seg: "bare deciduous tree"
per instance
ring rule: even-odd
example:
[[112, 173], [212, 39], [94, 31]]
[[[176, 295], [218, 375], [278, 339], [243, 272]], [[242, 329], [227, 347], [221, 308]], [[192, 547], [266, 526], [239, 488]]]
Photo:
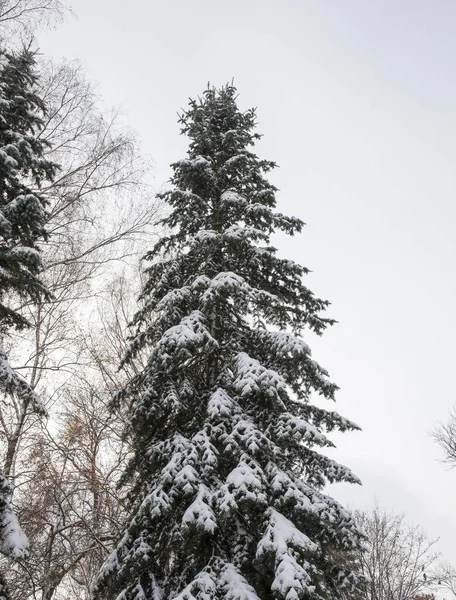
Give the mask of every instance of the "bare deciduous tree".
[[105, 554], [109, 550], [123, 523], [123, 506], [115, 487], [129, 447], [121, 441], [119, 421], [108, 414], [106, 407], [107, 395], [103, 396], [88, 382], [79, 382], [72, 390], [66, 389], [66, 410], [56, 434], [45, 427], [39, 437], [40, 442], [29, 455], [29, 460], [33, 465], [33, 476], [18, 492], [17, 510], [24, 522], [31, 546], [31, 555], [27, 562], [27, 570], [18, 567], [9, 577], [13, 597], [19, 599], [51, 600], [60, 590], [67, 598], [72, 587], [78, 590], [76, 597], [88, 597], [89, 585]]
[[39, 443], [21, 452], [19, 461], [27, 463], [20, 471], [30, 473], [29, 478], [23, 477], [16, 491], [16, 509], [24, 522], [24, 528], [31, 542], [31, 558], [8, 572], [8, 577], [14, 600], [45, 600], [70, 599], [87, 600], [90, 596], [90, 585], [103, 560], [122, 531], [125, 520], [124, 497], [119, 495], [117, 484], [129, 453], [128, 442], [120, 436], [124, 428], [122, 414], [109, 411], [107, 407], [113, 394], [124, 382], [125, 374], [117, 370], [116, 356], [121, 356], [127, 346], [126, 327], [131, 318], [134, 304], [131, 297], [134, 289], [122, 276], [109, 286], [97, 307], [97, 320], [91, 324], [91, 335], [80, 337], [80, 351], [85, 360], [85, 366], [64, 385], [61, 391], [60, 416], [37, 429]]
[[448, 421], [437, 426], [437, 428], [431, 433], [434, 439], [443, 452], [443, 461], [451, 468], [456, 467], [456, 411], [454, 408], [450, 413]]
[[436, 567], [434, 571], [434, 580], [438, 586], [441, 586], [450, 592], [454, 596], [456, 596], [456, 569], [451, 563], [447, 562], [440, 562]]
[[[77, 322], [86, 322], [90, 309], [90, 302], [128, 260], [140, 253], [142, 236], [151, 232], [157, 213], [157, 205], [143, 179], [148, 165], [137, 150], [134, 135], [121, 131], [115, 116], [107, 120], [100, 113], [94, 92], [84, 79], [78, 64], [70, 63], [56, 67], [48, 63], [42, 83], [42, 94], [48, 107], [48, 117], [42, 136], [52, 144], [49, 156], [61, 165], [60, 174], [46, 191], [51, 200], [48, 228], [51, 237], [42, 252], [47, 266], [44, 279], [53, 297], [35, 306], [28, 304], [21, 308], [34, 329], [19, 334], [5, 342], [17, 369], [24, 375], [32, 387], [38, 389], [49, 407], [53, 405], [62, 385], [84, 365], [78, 337], [89, 335], [87, 329], [83, 332]], [[1, 434], [5, 443], [4, 469], [7, 475], [17, 481], [22, 474], [15, 469], [18, 451], [23, 437], [36, 422], [27, 403], [18, 403], [13, 410], [0, 409]]]
[[66, 9], [63, 1], [59, 0], [0, 0], [0, 36], [3, 42], [6, 39], [10, 44], [18, 39], [22, 39], [29, 36], [41, 25], [47, 25], [61, 19]]
[[[48, 269], [43, 277], [52, 295], [34, 305], [12, 295], [11, 302], [32, 324], [32, 329], [1, 339], [12, 355], [12, 361], [33, 389], [38, 389], [51, 417], [45, 424], [33, 412], [27, 400], [15, 397], [9, 405], [0, 401], [0, 462], [15, 485], [14, 502], [31, 543], [31, 555], [28, 562], [19, 562], [5, 570], [15, 599], [88, 598], [92, 576], [123, 523], [123, 507], [115, 488], [119, 470], [128, 452], [128, 446], [119, 436], [121, 416], [108, 413], [106, 406], [116, 385], [113, 355], [121, 353], [130, 288], [113, 285], [105, 295], [105, 289], [127, 264], [133, 264], [141, 253], [142, 237], [151, 234], [158, 207], [145, 181], [148, 163], [138, 151], [135, 136], [122, 126], [119, 115], [104, 109], [76, 61], [57, 65], [42, 59], [41, 96], [47, 108], [45, 124], [38, 137], [51, 145], [46, 157], [61, 165], [60, 171], [44, 192], [50, 200], [47, 229], [51, 237], [41, 250]], [[0, 40], [14, 45], [29, 41], [38, 26], [51, 23], [63, 15], [66, 6], [62, 0], [0, 0]], [[97, 315], [91, 321], [102, 327], [98, 334], [89, 327], [91, 313]], [[101, 344], [101, 330], [110, 348]]]
[[372, 511], [358, 512], [357, 517], [359, 524], [368, 538], [365, 551], [355, 557], [360, 569], [368, 581], [366, 592], [366, 597], [370, 600], [412, 600], [421, 594], [429, 592], [434, 580], [432, 569], [438, 557], [435, 547], [436, 540], [430, 540], [418, 526], [409, 525], [403, 516], [383, 512], [376, 506]]
[[117, 469], [124, 460], [127, 447], [117, 434], [121, 417], [110, 416], [105, 405], [118, 384], [117, 365], [125, 344], [123, 337], [129, 315], [130, 297], [134, 290], [118, 275], [126, 266], [131, 269], [141, 255], [144, 236], [151, 236], [159, 207], [144, 180], [148, 163], [138, 153], [134, 136], [121, 128], [117, 115], [103, 117], [96, 95], [85, 80], [77, 62], [57, 66], [47, 63], [42, 84], [42, 94], [48, 107], [48, 116], [42, 136], [52, 144], [51, 158], [61, 164], [61, 170], [46, 192], [51, 199], [48, 227], [51, 237], [42, 250], [48, 267], [44, 277], [53, 297], [36, 305], [24, 304], [20, 308], [34, 327], [4, 340], [16, 367], [34, 389], [38, 390], [50, 414], [50, 420], [45, 425], [35, 416], [27, 403], [18, 399], [10, 407], [0, 403], [0, 456], [6, 472], [15, 484], [14, 504], [24, 520], [24, 528], [31, 541], [31, 559], [9, 570], [8, 576], [15, 598], [41, 600], [62, 597], [87, 598], [90, 580], [120, 526], [122, 507], [115, 491]]

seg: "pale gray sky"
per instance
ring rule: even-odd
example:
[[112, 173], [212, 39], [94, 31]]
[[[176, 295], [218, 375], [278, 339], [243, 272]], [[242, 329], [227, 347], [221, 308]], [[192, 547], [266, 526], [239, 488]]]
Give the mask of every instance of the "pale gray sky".
[[277, 240], [282, 252], [314, 270], [307, 283], [316, 293], [332, 301], [331, 313], [340, 323], [313, 344], [315, 358], [325, 365], [341, 388], [338, 397], [338, 411], [362, 425], [363, 433], [340, 436], [335, 457], [353, 468], [364, 482], [363, 488], [339, 486], [331, 491], [350, 506], [365, 506], [377, 499], [380, 505], [402, 511], [434, 537], [441, 537], [440, 549], [456, 562], [455, 472], [446, 471], [437, 460], [439, 453], [427, 432], [456, 404], [455, 370], [456, 348], [456, 165], [456, 3], [452, 0], [232, 0], [226, 3], [215, 0], [73, 0], [77, 18], [69, 18], [54, 31], [39, 35], [41, 51], [54, 57], [81, 58], [107, 104], [125, 107], [127, 124], [137, 130], [156, 164], [155, 184], [158, 189], [169, 175], [168, 163], [182, 157], [186, 144], [180, 137], [175, 113], [210, 82], [220, 86], [234, 77], [243, 107], [258, 106], [259, 130], [264, 136], [258, 152], [281, 165], [272, 178], [281, 190], [278, 199], [281, 211], [300, 216], [309, 224], [301, 238]]

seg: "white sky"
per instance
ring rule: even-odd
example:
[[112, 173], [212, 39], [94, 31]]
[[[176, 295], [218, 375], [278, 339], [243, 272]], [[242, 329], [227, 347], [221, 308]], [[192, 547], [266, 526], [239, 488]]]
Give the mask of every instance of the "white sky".
[[376, 498], [381, 506], [405, 513], [432, 537], [440, 537], [440, 550], [456, 563], [455, 472], [447, 471], [438, 461], [439, 453], [428, 431], [445, 418], [456, 399], [454, 376], [456, 325], [455, 309], [456, 207], [456, 3], [452, 0], [242, 0], [223, 2], [215, 0], [74, 0], [75, 17], [39, 37], [41, 51], [54, 57], [81, 58], [107, 104], [125, 108], [127, 124], [139, 132], [145, 150], [155, 161], [155, 184], [158, 189], [171, 173], [167, 164], [182, 157], [186, 147], [176, 122], [176, 112], [205, 89], [208, 81], [218, 86], [235, 79], [242, 107], [258, 106], [259, 132], [265, 135], [258, 148], [262, 157], [274, 160], [281, 166], [271, 179], [281, 190], [278, 196], [279, 210], [301, 217], [309, 224], [300, 238], [277, 240], [281, 252], [313, 269], [307, 283], [317, 294], [332, 301], [331, 313], [340, 323], [313, 344], [314, 354], [340, 386], [337, 409], [363, 426], [363, 433], [341, 435], [334, 457], [348, 465], [363, 479], [364, 487], [339, 485], [331, 493], [352, 507], [368, 506]]

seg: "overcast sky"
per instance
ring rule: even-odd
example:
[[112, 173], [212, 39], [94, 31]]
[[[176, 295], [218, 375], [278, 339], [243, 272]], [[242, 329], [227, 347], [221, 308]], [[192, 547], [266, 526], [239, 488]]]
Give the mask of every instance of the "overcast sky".
[[308, 225], [300, 238], [276, 240], [282, 253], [313, 269], [307, 283], [317, 294], [331, 300], [330, 314], [340, 322], [319, 340], [311, 340], [315, 358], [325, 366], [340, 387], [337, 410], [360, 424], [364, 431], [338, 437], [335, 458], [351, 467], [363, 479], [363, 487], [340, 485], [332, 489], [334, 496], [353, 507], [365, 507], [377, 500], [380, 505], [403, 513], [426, 530], [430, 537], [440, 537], [440, 549], [455, 562], [456, 517], [455, 512], [456, 472], [444, 470], [429, 432], [456, 403], [455, 369], [456, 347], [456, 200], [456, 2], [452, 0], [232, 0], [226, 3], [215, 0], [74, 0], [75, 17], [39, 38], [41, 51], [56, 58], [81, 59], [107, 105], [124, 108], [125, 122], [139, 133], [145, 150], [155, 161], [154, 184], [159, 189], [170, 175], [169, 163], [182, 157], [186, 146], [176, 121], [176, 112], [204, 90], [208, 81], [219, 86], [234, 78], [241, 107], [258, 106], [259, 132], [265, 134], [257, 152], [281, 165], [271, 179], [281, 190], [278, 197], [279, 210], [303, 218]]

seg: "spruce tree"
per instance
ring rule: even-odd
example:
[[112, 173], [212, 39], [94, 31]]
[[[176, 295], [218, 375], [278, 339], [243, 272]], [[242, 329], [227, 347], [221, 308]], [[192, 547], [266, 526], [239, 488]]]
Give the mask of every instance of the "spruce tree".
[[[38, 277], [43, 267], [36, 244], [38, 240], [46, 238], [46, 200], [40, 189], [43, 181], [52, 179], [56, 166], [44, 157], [47, 144], [38, 137], [43, 123], [41, 118], [45, 108], [35, 91], [37, 80], [34, 54], [28, 49], [18, 53], [9, 53], [4, 50], [0, 51], [0, 332], [5, 333], [11, 326], [20, 329], [30, 325], [17, 307], [16, 297], [29, 302], [37, 302], [47, 295], [46, 289]], [[4, 352], [0, 348], [0, 388], [3, 392], [17, 394], [34, 405], [39, 412], [44, 410], [35, 394], [20, 376], [13, 372], [8, 364]]]
[[102, 569], [94, 590], [97, 597], [127, 600], [281, 600], [338, 598], [356, 590], [360, 579], [338, 558], [360, 546], [360, 535], [349, 513], [321, 490], [328, 481], [360, 482], [350, 471], [320, 451], [332, 444], [324, 433], [357, 429], [355, 423], [311, 403], [313, 392], [332, 401], [337, 387], [314, 359], [302, 335], [307, 328], [320, 335], [333, 321], [323, 315], [328, 303], [316, 297], [302, 281], [308, 269], [279, 256], [269, 240], [277, 230], [292, 235], [301, 231], [304, 222], [276, 212], [276, 188], [264, 177], [276, 164], [256, 157], [252, 147], [259, 136], [255, 131], [255, 110], [239, 111], [233, 85], [217, 90], [209, 88], [181, 117], [182, 133], [190, 139], [187, 159], [172, 164], [171, 188], [161, 195], [172, 209], [164, 222], [168, 232], [147, 255], [147, 279], [142, 294], [142, 307], [134, 318], [131, 344], [124, 359], [128, 365], [141, 355], [146, 364], [116, 397], [115, 405], [128, 407], [128, 434], [135, 453], [123, 477], [131, 486], [132, 516], [124, 535]]
[[[5, 50], [0, 50], [0, 335], [5, 336], [11, 327], [20, 329], [28, 326], [28, 322], [20, 312], [20, 303], [35, 302], [47, 297], [46, 289], [38, 277], [43, 267], [36, 241], [46, 238], [46, 198], [40, 190], [42, 182], [52, 178], [57, 167], [45, 158], [46, 143], [39, 138], [44, 107], [35, 90], [37, 81], [34, 53], [27, 49], [17, 53], [9, 53]], [[8, 480], [0, 472], [0, 551], [16, 559], [26, 557], [28, 544], [11, 509], [9, 499], [12, 489]], [[0, 344], [0, 392], [6, 397], [15, 396], [39, 413], [44, 414], [44, 408], [35, 392], [18, 373], [11, 368], [4, 351]], [[0, 582], [0, 596], [7, 596], [4, 587]]]

